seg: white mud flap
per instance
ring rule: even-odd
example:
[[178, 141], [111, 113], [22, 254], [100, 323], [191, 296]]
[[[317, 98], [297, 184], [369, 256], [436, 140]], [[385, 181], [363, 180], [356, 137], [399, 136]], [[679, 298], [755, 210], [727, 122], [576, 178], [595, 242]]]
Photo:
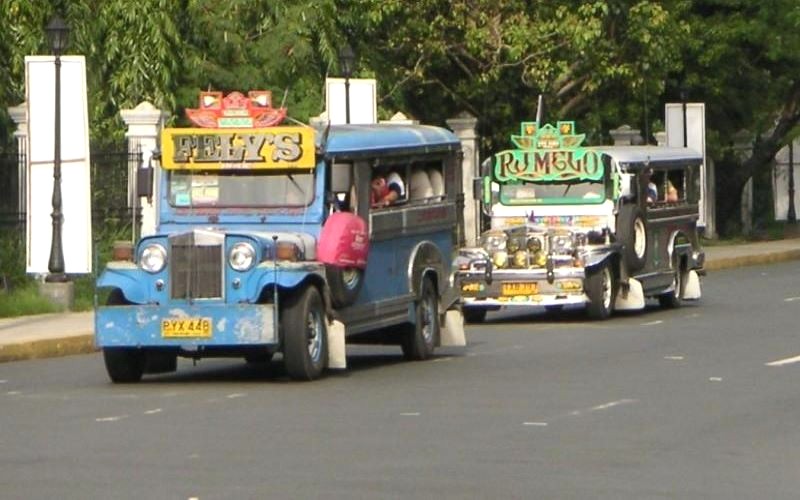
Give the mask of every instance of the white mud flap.
[[346, 358], [345, 335], [345, 328], [342, 322], [338, 321], [328, 323], [327, 331], [328, 351], [328, 369], [347, 369]]
[[701, 297], [701, 290], [699, 277], [696, 271], [692, 270], [688, 272], [684, 285], [683, 293], [681, 298], [685, 300], [699, 300]]
[[461, 310], [448, 310], [445, 314], [444, 323], [440, 330], [440, 344], [442, 347], [455, 346], [466, 346], [466, 342], [464, 330], [464, 322], [463, 315]]
[[645, 306], [645, 300], [641, 283], [637, 280], [629, 277], [628, 282], [629, 286], [626, 292], [623, 287], [620, 287], [615, 302], [615, 310], [621, 311], [630, 310], [642, 310]]

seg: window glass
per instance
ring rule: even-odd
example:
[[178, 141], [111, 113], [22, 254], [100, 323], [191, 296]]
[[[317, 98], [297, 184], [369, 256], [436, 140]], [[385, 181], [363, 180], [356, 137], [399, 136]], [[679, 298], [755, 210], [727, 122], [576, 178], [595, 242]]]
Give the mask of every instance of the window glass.
[[309, 172], [291, 173], [224, 171], [213, 171], [171, 171], [168, 178], [169, 188], [169, 201], [172, 206], [179, 207], [275, 207], [308, 206], [314, 199], [314, 174]]

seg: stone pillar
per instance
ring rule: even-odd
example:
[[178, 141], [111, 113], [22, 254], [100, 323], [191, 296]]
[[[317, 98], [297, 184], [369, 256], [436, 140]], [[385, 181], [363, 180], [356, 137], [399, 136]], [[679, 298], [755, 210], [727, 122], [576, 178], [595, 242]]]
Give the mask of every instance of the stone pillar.
[[28, 127], [27, 106], [25, 102], [17, 106], [7, 108], [8, 113], [16, 125], [14, 136], [17, 142], [18, 173], [17, 174], [17, 201], [18, 207], [17, 212], [21, 214], [27, 211], [27, 202], [26, 198], [27, 194], [27, 153]]
[[[120, 110], [120, 114], [128, 129], [126, 133], [128, 140], [128, 152], [134, 154], [141, 152], [145, 167], [153, 151], [158, 149], [160, 133], [168, 114], [158, 109], [149, 102], [142, 102], [133, 109]], [[128, 171], [129, 202], [135, 213], [137, 208], [141, 205], [141, 213], [142, 219], [140, 231], [141, 236], [155, 234], [157, 210], [157, 198], [153, 196], [153, 200], [139, 199], [136, 195], [136, 169], [133, 165]], [[158, 185], [160, 174], [160, 169], [154, 177], [156, 185]], [[137, 233], [134, 227], [134, 238]]]
[[477, 119], [468, 113], [463, 112], [456, 117], [445, 121], [461, 142], [463, 154], [461, 188], [464, 206], [464, 230], [463, 241], [459, 241], [459, 244], [475, 245], [480, 235], [479, 225], [480, 219], [480, 206], [474, 195], [473, 188], [473, 179], [480, 176], [478, 154], [478, 137], [476, 133]]
[[[751, 234], [753, 229], [753, 180], [751, 177], [745, 185], [741, 197], [741, 207], [740, 218], [743, 234]], [[735, 153], [741, 161], [752, 155], [753, 149], [753, 137], [751, 133], [745, 130], [742, 130], [734, 135], [734, 147]]]
[[656, 140], [658, 146], [665, 147], [663, 146], [668, 146], [667, 138], [667, 134], [666, 131], [661, 131], [653, 133]]
[[640, 130], [631, 128], [629, 125], [623, 125], [618, 128], [609, 131], [609, 132], [613, 140], [613, 145], [617, 146], [640, 145], [644, 143]]

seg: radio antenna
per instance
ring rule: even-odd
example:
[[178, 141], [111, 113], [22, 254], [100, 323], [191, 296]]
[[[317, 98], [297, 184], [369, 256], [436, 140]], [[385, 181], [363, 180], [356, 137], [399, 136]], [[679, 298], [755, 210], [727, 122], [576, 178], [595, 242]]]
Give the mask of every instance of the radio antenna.
[[540, 126], [544, 117], [544, 107], [543, 94], [539, 94], [538, 97], [536, 119], [537, 126]]

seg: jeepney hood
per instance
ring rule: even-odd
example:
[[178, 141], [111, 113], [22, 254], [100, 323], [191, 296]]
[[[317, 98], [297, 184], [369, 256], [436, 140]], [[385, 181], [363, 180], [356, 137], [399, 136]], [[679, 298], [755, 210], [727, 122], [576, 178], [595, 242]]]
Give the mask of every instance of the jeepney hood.
[[239, 238], [247, 238], [253, 240], [263, 249], [271, 249], [276, 242], [285, 243], [291, 243], [297, 246], [304, 256], [304, 260], [311, 261], [316, 260], [316, 246], [317, 236], [306, 232], [288, 230], [284, 229], [274, 231], [254, 230], [250, 228], [195, 228], [173, 231], [157, 235], [148, 236], [143, 242], [157, 238], [168, 238], [191, 237], [191, 241], [198, 242], [222, 241], [226, 238], [234, 237]]
[[510, 206], [497, 204], [492, 207], [491, 230], [501, 230], [528, 224], [546, 229], [592, 231], [602, 231], [607, 228], [613, 233], [615, 229], [614, 203], [609, 199], [600, 204], [570, 205], [542, 205]]

